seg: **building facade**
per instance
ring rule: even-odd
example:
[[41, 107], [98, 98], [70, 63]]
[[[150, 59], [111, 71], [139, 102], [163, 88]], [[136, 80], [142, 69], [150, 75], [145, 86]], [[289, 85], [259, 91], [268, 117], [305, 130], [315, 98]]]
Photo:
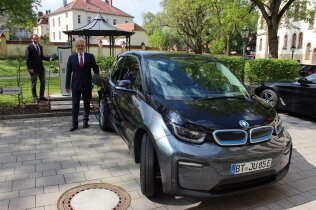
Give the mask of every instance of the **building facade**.
[[74, 0], [67, 4], [67, 1], [64, 1], [64, 7], [61, 8], [49, 14], [49, 38], [50, 42], [68, 42], [68, 36], [62, 32], [66, 31], [80, 28], [90, 23], [97, 15], [99, 13], [105, 18], [107, 22], [115, 26], [115, 25], [129, 23], [133, 23], [133, 16], [130, 15], [118, 9], [112, 5], [112, 0]]
[[[316, 64], [316, 29], [315, 18], [311, 17], [309, 21], [299, 20], [299, 18], [294, 16], [293, 18], [288, 19], [285, 17], [278, 31], [278, 58], [294, 59], [303, 64]], [[268, 37], [267, 28], [264, 21], [262, 17], [259, 17], [257, 34], [256, 53], [256, 58], [269, 58], [270, 56], [268, 42]], [[295, 10], [303, 9], [305, 7], [296, 8], [300, 5], [296, 5]]]

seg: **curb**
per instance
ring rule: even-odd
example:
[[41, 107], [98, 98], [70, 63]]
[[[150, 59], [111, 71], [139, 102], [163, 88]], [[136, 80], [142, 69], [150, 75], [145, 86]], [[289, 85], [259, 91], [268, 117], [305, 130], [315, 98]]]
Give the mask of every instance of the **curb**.
[[71, 112], [51, 112], [49, 113], [44, 113], [28, 114], [11, 115], [6, 115], [0, 116], [0, 120], [4, 120], [17, 119], [34, 118], [48, 117], [52, 117], [67, 116], [71, 116]]

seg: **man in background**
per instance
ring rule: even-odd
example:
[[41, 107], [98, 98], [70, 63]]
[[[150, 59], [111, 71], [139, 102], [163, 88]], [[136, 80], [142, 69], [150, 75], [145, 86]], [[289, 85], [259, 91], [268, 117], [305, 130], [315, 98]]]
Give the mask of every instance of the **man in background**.
[[[39, 38], [37, 34], [32, 34], [31, 39], [32, 43], [26, 48], [26, 62], [29, 74], [30, 74], [31, 80], [31, 85], [32, 95], [36, 102], [43, 101], [47, 101], [48, 99], [44, 96], [45, 86], [45, 70], [43, 64], [43, 60], [48, 61], [52, 61], [52, 57], [48, 57], [43, 55], [43, 48], [39, 43]], [[40, 92], [39, 97], [38, 97], [36, 89], [37, 80], [37, 76], [39, 78], [40, 82]]]
[[85, 40], [82, 38], [77, 38], [75, 42], [76, 50], [77, 48], [77, 53], [73, 54], [69, 57], [67, 65], [66, 80], [66, 90], [68, 93], [72, 92], [72, 125], [68, 131], [73, 131], [78, 129], [78, 117], [80, 105], [80, 100], [81, 95], [84, 103], [83, 124], [83, 128], [88, 128], [89, 115], [90, 111], [90, 103], [92, 96], [92, 80], [91, 69], [93, 69], [94, 73], [98, 75], [99, 73], [99, 68], [97, 65], [93, 54], [88, 53], [84, 52], [85, 46]]

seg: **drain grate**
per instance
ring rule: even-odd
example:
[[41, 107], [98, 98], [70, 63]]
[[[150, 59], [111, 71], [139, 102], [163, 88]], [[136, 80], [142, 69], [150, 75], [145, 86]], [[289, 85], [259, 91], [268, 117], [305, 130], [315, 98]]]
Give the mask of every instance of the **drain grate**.
[[84, 191], [96, 189], [105, 190], [107, 190], [111, 192], [116, 194], [118, 196], [118, 200], [117, 205], [113, 208], [111, 209], [116, 210], [125, 210], [129, 207], [130, 203], [130, 197], [128, 193], [123, 189], [117, 186], [106, 183], [96, 183], [92, 184], [89, 184], [83, 185], [70, 189], [63, 193], [61, 197], [59, 199], [57, 204], [58, 210], [75, 210], [75, 209], [72, 205], [72, 199], [78, 194]]

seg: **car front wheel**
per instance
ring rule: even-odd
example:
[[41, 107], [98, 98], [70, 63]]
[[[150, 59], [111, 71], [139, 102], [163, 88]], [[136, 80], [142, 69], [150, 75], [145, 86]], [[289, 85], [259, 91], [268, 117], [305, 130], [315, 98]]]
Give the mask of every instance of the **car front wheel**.
[[140, 178], [141, 190], [144, 195], [148, 197], [154, 196], [156, 193], [155, 167], [156, 157], [154, 148], [153, 144], [151, 140], [147, 134], [142, 135], [141, 145], [141, 149], [140, 166]]
[[267, 90], [263, 90], [260, 95], [261, 98], [275, 108], [277, 108], [278, 98], [277, 93], [270, 89], [265, 89]]
[[111, 130], [111, 128], [108, 117], [106, 108], [107, 107], [106, 104], [106, 100], [104, 96], [102, 95], [101, 99], [100, 97], [99, 108], [99, 125], [102, 130], [107, 131]]

